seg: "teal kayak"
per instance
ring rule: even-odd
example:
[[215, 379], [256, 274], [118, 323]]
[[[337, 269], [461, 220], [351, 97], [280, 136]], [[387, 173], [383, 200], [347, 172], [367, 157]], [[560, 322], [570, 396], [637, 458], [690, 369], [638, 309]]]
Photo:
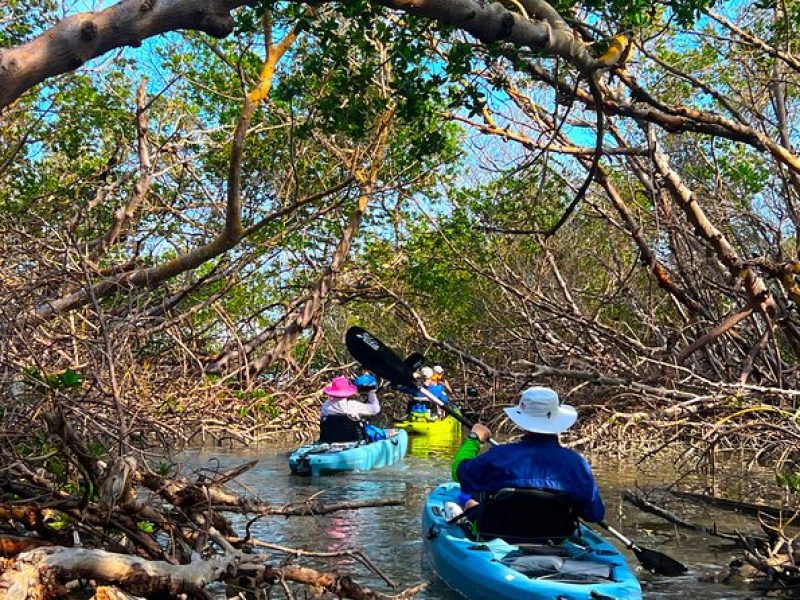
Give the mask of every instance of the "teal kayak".
[[387, 439], [373, 442], [328, 443], [315, 443], [298, 448], [289, 455], [289, 467], [294, 474], [315, 476], [342, 471], [365, 470], [385, 467], [402, 460], [408, 450], [408, 436], [404, 430], [387, 430]]
[[477, 542], [469, 538], [461, 525], [447, 523], [443, 504], [456, 501], [460, 491], [459, 483], [446, 483], [433, 490], [427, 499], [423, 510], [422, 527], [425, 555], [434, 572], [449, 587], [470, 600], [642, 600], [640, 584], [619, 550], [583, 524], [570, 539], [558, 544], [548, 545], [511, 545], [500, 539]]

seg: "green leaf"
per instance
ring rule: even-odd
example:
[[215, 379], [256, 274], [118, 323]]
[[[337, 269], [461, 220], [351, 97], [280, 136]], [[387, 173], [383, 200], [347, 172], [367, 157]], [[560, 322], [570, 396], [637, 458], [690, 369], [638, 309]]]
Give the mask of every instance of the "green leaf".
[[58, 376], [59, 386], [63, 388], [70, 388], [79, 387], [82, 382], [82, 376], [78, 373], [71, 369], [66, 369], [63, 373]]
[[151, 522], [147, 520], [142, 520], [137, 522], [137, 526], [138, 530], [142, 531], [142, 532], [150, 534], [154, 533], [155, 529], [155, 525]]

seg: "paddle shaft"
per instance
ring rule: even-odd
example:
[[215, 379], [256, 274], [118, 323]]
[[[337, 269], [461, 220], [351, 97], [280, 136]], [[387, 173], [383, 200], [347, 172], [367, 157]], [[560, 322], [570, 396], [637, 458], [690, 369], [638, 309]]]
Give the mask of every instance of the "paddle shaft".
[[[448, 414], [452, 416], [468, 428], [472, 428], [474, 424], [460, 413], [460, 411], [455, 410], [436, 396], [434, 394], [424, 387], [418, 387], [419, 392], [439, 406]], [[488, 443], [495, 446], [499, 444], [497, 441], [490, 437]]]
[[597, 524], [605, 530], [612, 534], [615, 537], [629, 549], [634, 549], [636, 546], [634, 542], [615, 529], [604, 521], [598, 521]]

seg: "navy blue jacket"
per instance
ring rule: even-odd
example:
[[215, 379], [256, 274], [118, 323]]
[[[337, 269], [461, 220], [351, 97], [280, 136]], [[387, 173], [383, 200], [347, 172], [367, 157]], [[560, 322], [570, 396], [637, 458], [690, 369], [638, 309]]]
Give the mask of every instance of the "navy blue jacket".
[[560, 446], [556, 435], [527, 434], [521, 441], [492, 447], [486, 452], [475, 458], [464, 460], [457, 466], [456, 473], [463, 492], [491, 492], [505, 487], [538, 488], [565, 492], [573, 498], [583, 519], [592, 522], [603, 520], [605, 510], [592, 471], [586, 460], [575, 451]]

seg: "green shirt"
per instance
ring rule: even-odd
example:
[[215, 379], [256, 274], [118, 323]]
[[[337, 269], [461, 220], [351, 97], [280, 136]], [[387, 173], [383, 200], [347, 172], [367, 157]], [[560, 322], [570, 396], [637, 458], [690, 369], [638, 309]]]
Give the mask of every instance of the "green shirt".
[[454, 458], [452, 466], [452, 477], [454, 481], [458, 481], [457, 471], [459, 466], [464, 460], [468, 460], [477, 457], [480, 452], [481, 444], [479, 440], [468, 438], [463, 443]]

